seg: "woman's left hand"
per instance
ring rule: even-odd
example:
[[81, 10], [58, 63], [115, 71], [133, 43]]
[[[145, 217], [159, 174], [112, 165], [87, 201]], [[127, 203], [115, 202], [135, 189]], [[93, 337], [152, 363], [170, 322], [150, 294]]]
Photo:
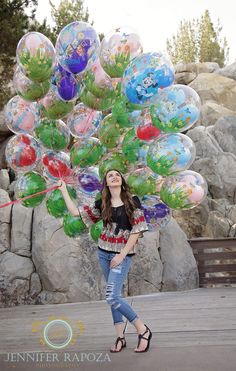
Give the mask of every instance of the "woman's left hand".
[[124, 260], [124, 256], [121, 254], [116, 254], [115, 258], [114, 256], [110, 263], [110, 268], [114, 268], [118, 265]]

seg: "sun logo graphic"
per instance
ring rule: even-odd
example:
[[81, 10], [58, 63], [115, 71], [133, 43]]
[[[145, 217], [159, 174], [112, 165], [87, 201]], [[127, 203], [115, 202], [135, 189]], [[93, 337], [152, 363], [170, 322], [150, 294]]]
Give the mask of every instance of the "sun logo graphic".
[[80, 337], [84, 332], [85, 328], [84, 324], [81, 320], [76, 320], [72, 321], [67, 317], [63, 316], [58, 318], [55, 316], [50, 316], [47, 320], [43, 321], [37, 320], [32, 323], [32, 333], [39, 334], [40, 338], [39, 341], [41, 345], [46, 345], [53, 349], [57, 349], [59, 350], [64, 348], [70, 345], [73, 345], [79, 343]]

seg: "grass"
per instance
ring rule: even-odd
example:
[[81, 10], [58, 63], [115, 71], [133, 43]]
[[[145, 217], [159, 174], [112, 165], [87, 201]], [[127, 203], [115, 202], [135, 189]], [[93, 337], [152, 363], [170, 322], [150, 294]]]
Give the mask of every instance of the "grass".
[[115, 78], [122, 77], [124, 72], [130, 61], [130, 52], [126, 52], [128, 53], [118, 53], [115, 55], [115, 59], [113, 63], [103, 63], [102, 67], [109, 76]]
[[191, 208], [196, 205], [192, 204], [194, 203], [190, 204], [186, 203], [188, 198], [188, 193], [184, 191], [180, 188], [177, 188], [174, 192], [170, 192], [167, 187], [163, 187], [163, 185], [160, 192], [160, 197], [163, 202], [168, 206], [173, 209], [186, 209]]
[[49, 79], [51, 75], [52, 71], [52, 65], [53, 61], [51, 57], [43, 56], [41, 53], [39, 48], [36, 53], [36, 55], [32, 56], [31, 56], [29, 51], [27, 50], [24, 54], [23, 52], [20, 58], [20, 62], [25, 69], [26, 73], [27, 76], [32, 80], [37, 82], [41, 82]]

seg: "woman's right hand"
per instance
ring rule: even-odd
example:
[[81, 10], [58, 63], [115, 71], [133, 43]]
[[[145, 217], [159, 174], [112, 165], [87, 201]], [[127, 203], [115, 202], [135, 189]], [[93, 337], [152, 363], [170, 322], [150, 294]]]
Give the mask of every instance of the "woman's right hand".
[[59, 179], [57, 184], [59, 191], [60, 189], [62, 193], [64, 191], [67, 190], [65, 181], [64, 181], [61, 179]]

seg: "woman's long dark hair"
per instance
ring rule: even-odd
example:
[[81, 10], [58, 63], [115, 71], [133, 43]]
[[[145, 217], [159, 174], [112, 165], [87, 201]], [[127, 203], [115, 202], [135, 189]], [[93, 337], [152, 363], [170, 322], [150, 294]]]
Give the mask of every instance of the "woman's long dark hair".
[[133, 212], [137, 207], [134, 202], [132, 198], [132, 193], [131, 195], [130, 189], [123, 176], [118, 170], [114, 169], [109, 169], [106, 173], [103, 180], [102, 198], [102, 202], [101, 215], [105, 225], [110, 224], [111, 224], [112, 220], [112, 213], [111, 194], [109, 188], [106, 183], [106, 179], [107, 173], [113, 170], [113, 171], [117, 171], [120, 175], [122, 179], [121, 192], [120, 196], [122, 201], [124, 204], [126, 212], [127, 215], [130, 223], [132, 226], [133, 220]]

